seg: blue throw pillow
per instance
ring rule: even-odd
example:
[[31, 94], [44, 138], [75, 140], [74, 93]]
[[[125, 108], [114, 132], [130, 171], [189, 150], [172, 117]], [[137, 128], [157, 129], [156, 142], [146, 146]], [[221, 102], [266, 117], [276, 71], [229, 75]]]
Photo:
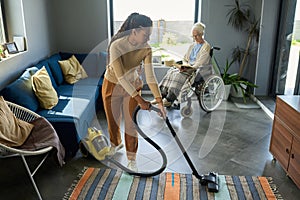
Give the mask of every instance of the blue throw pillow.
[[53, 76], [48, 63], [47, 60], [42, 60], [44, 61], [40, 61], [38, 64], [34, 65], [39, 69], [41, 69], [44, 65], [46, 69], [49, 76], [51, 80], [52, 86], [56, 89], [58, 87]]
[[7, 86], [2, 90], [1, 95], [3, 95], [4, 99], [8, 101], [12, 102], [27, 108], [33, 111], [37, 111], [39, 107], [39, 103], [32, 88], [32, 84], [31, 79], [32, 75], [39, 69], [36, 67], [32, 67], [27, 69], [26, 70], [17, 80]]
[[56, 53], [58, 54], [55, 54], [48, 58], [47, 60], [53, 76], [57, 84], [57, 85], [61, 85], [64, 81], [64, 79], [62, 71], [60, 66], [58, 62], [58, 61], [62, 59], [61, 58], [60, 54]]

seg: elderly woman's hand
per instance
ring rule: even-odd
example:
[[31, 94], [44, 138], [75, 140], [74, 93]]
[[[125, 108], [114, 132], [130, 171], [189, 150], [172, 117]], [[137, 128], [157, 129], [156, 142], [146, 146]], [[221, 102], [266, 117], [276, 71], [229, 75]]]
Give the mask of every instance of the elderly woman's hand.
[[184, 72], [188, 70], [187, 69], [185, 66], [182, 66], [179, 68], [180, 72]]
[[164, 118], [165, 120], [166, 118], [166, 111], [164, 106], [163, 105], [163, 101], [161, 97], [157, 97], [156, 99], [155, 97], [155, 102], [156, 100], [155, 104], [157, 104], [157, 105], [160, 110], [160, 112], [158, 112], [158, 115]]
[[159, 104], [158, 102], [158, 107], [160, 110], [160, 112], [158, 114], [164, 119], [166, 119], [166, 112], [165, 107], [164, 107], [162, 102], [160, 102]]

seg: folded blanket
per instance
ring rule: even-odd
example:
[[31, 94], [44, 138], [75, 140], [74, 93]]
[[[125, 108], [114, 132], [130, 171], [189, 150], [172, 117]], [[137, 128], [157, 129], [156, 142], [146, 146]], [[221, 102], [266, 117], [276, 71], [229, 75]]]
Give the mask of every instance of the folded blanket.
[[34, 125], [34, 127], [26, 140], [23, 145], [19, 146], [18, 149], [29, 150], [36, 150], [51, 146], [53, 146], [56, 153], [56, 157], [59, 165], [61, 166], [64, 164], [65, 150], [61, 143], [57, 134], [55, 130], [51, 124], [44, 117], [40, 117], [36, 119], [30, 122], [30, 123]]

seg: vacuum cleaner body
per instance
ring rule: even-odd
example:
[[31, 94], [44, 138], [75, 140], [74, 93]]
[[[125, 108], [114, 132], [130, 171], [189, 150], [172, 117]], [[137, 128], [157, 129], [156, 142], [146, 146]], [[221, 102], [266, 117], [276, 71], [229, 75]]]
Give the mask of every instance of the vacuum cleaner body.
[[110, 144], [108, 139], [102, 132], [102, 131], [97, 129], [93, 127], [94, 128], [88, 128], [88, 133], [86, 138], [85, 138], [81, 141], [83, 146], [80, 146], [80, 150], [82, 154], [86, 156], [89, 154], [90, 154], [98, 160], [101, 161], [106, 159], [106, 156], [109, 156], [110, 150]]

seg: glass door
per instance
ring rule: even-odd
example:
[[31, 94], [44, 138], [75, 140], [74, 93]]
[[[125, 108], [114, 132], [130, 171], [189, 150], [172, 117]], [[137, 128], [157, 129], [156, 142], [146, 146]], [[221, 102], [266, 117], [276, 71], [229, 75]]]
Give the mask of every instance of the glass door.
[[300, 42], [300, 1], [297, 2], [297, 3], [294, 20], [294, 24], [292, 36], [292, 40], [290, 50], [289, 60], [287, 74], [285, 88], [285, 92], [284, 94], [288, 95], [299, 94], [298, 90], [297, 88], [299, 84], [299, 80], [297, 80], [297, 73], [299, 77], [299, 62]]
[[[299, 61], [298, 64], [298, 69], [296, 77], [295, 85], [294, 92], [295, 95], [300, 95], [300, 63]], [[300, 58], [300, 53], [299, 56]], [[300, 61], [300, 59], [298, 60]]]
[[286, 94], [289, 95], [294, 93], [295, 87], [296, 77], [298, 66], [299, 52], [300, 36], [298, 36], [300, 33], [300, 29], [293, 27], [297, 27], [298, 11], [295, 16], [296, 10], [297, 0], [287, 0], [281, 2], [281, 9], [279, 26], [279, 30], [277, 44], [277, 49], [275, 61], [275, 65], [273, 73], [273, 80], [271, 86], [271, 96], [276, 97], [276, 95]]

